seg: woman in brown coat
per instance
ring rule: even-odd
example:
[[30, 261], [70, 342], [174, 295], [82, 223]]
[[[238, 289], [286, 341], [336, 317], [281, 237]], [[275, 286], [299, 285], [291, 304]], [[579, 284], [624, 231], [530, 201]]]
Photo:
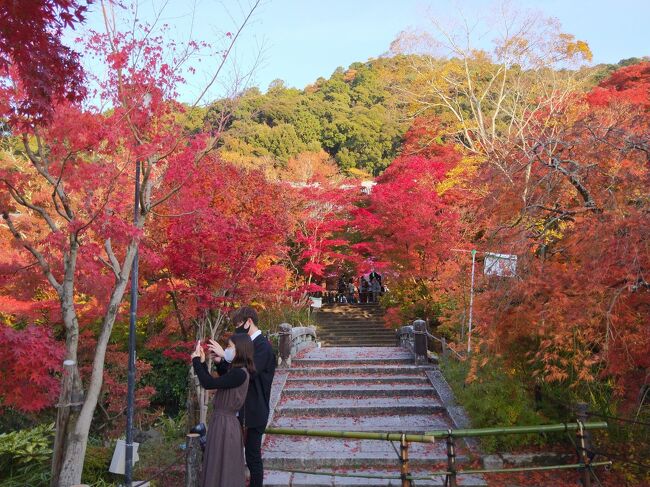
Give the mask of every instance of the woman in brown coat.
[[[199, 341], [192, 355], [193, 368], [202, 387], [206, 389], [216, 389], [212, 416], [209, 422], [201, 479], [201, 487], [245, 487], [245, 467], [242, 432], [237, 416], [238, 411], [243, 407], [247, 393], [249, 380], [255, 369], [253, 358], [253, 345], [248, 334], [235, 334], [230, 337], [226, 351], [226, 358], [233, 363], [227, 373], [216, 378], [209, 374], [205, 360], [205, 353]], [[217, 357], [217, 361], [222, 359]]]

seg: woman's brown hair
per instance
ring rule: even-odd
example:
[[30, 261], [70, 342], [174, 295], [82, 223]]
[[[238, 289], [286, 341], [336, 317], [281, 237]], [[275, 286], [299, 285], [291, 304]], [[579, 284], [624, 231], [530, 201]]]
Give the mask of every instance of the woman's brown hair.
[[256, 371], [253, 358], [254, 356], [254, 348], [253, 343], [248, 334], [237, 333], [230, 336], [229, 339], [235, 346], [235, 350], [236, 352], [235, 357], [232, 363], [232, 367], [246, 368], [251, 377]]

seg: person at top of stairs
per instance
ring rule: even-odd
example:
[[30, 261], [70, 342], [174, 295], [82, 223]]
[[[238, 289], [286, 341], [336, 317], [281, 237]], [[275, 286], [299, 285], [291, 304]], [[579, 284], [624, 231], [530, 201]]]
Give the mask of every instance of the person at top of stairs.
[[356, 298], [356, 295], [357, 289], [352, 278], [350, 278], [348, 284], [348, 298], [347, 296], [348, 303], [354, 304], [358, 302]]

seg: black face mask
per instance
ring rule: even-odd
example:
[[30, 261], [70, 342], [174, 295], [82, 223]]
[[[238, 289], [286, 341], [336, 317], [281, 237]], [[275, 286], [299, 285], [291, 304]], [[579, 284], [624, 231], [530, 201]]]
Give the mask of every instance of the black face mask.
[[248, 333], [248, 329], [246, 328], [245, 327], [245, 323], [235, 328], [235, 333]]

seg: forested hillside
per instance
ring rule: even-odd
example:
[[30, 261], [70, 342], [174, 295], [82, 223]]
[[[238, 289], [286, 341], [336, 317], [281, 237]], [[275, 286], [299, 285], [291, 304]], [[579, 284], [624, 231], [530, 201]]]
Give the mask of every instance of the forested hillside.
[[[347, 68], [339, 67], [328, 79], [320, 78], [302, 90], [286, 86], [282, 80], [273, 81], [264, 94], [258, 87], [248, 88], [233, 99], [216, 101], [205, 109], [197, 109], [192, 116], [196, 123], [202, 119], [207, 130], [224, 130], [221, 153], [225, 160], [247, 167], [262, 168], [268, 175], [275, 176], [285, 168], [289, 159], [305, 157], [305, 153], [325, 153], [336, 162], [339, 168], [350, 175], [375, 176], [382, 172], [401, 151], [405, 133], [421, 108], [413, 99], [422, 80], [416, 68], [425, 63], [443, 66], [446, 62], [418, 55], [393, 53], [367, 62], [355, 62]], [[589, 89], [619, 67], [640, 62], [636, 57], [611, 65], [599, 65], [585, 70], [584, 90]]]
[[320, 78], [303, 90], [286, 87], [281, 80], [274, 81], [263, 95], [257, 87], [245, 91], [235, 100], [216, 102], [207, 109], [206, 118], [209, 127], [218, 128], [225, 110], [233, 110], [227, 122], [222, 151], [223, 158], [249, 166], [262, 166], [267, 169], [282, 168], [290, 158], [305, 152], [325, 151], [344, 170], [357, 169], [368, 174], [376, 174], [385, 169], [398, 152], [407, 125], [408, 110], [398, 93], [398, 88], [408, 82], [408, 56], [398, 56], [351, 64], [350, 68], [336, 70], [329, 79]]

